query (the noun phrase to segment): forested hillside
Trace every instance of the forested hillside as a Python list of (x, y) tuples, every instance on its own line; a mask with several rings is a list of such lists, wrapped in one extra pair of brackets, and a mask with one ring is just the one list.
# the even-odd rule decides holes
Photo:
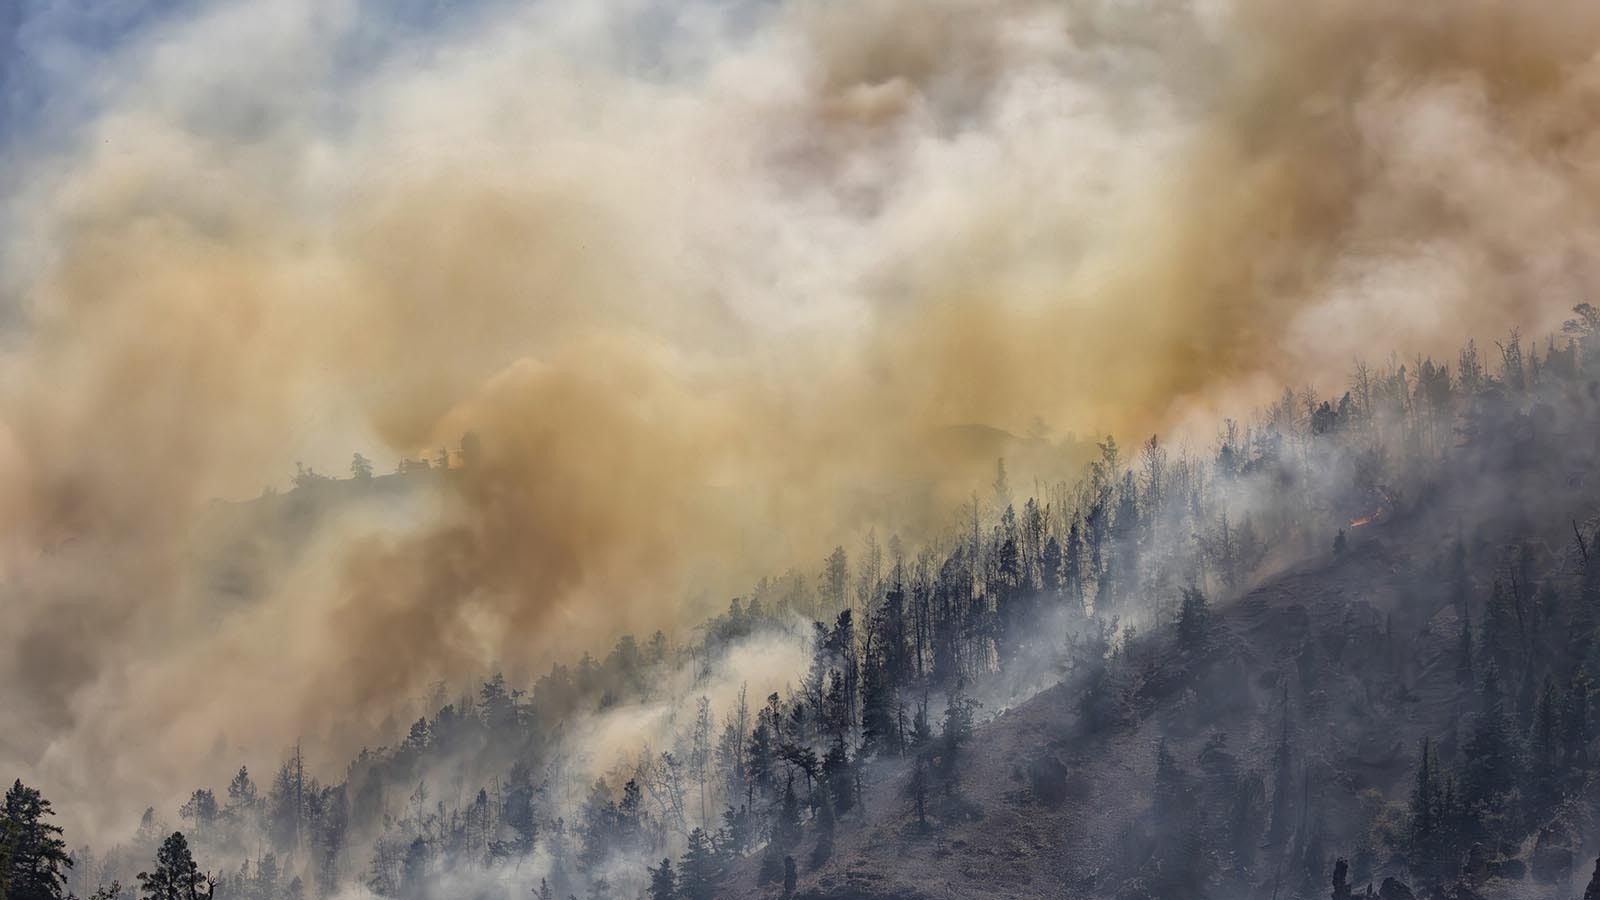
[[(49, 802), (18, 781), (6, 797), (0, 873), (6, 897), (394, 898), (1096, 896), (1135, 898), (1361, 896), (1535, 897), (1582, 894), (1600, 838), (1595, 680), (1600, 674), (1600, 315), (1584, 304), (1561, 337), (1533, 345), (1512, 334), (1487, 359), (1471, 343), (1448, 365), (1426, 359), (1355, 365), (1350, 386), (1333, 397), (1292, 390), (1248, 424), (1225, 422), (1213, 447), (1180, 450), (1153, 437), (1129, 450), (1107, 437), (1081, 479), (1023, 497), (1001, 464), (942, 539), (917, 548), (869, 534), (858, 550), (837, 549), (813, 572), (765, 579), (721, 614), (679, 637), (623, 635), (604, 657), (583, 654), (523, 684), (496, 673), (478, 685), (439, 685), (424, 714), (338, 772), (310, 772), (297, 749), (274, 772), (239, 771), (228, 785), (199, 785), (181, 809), (149, 809), (139, 830), (114, 846), (82, 847), (52, 826)], [(768, 697), (734, 681), (752, 656), (797, 662)], [(617, 733), (654, 741), (615, 751)], [(294, 494), (328, 488), (306, 472)]]

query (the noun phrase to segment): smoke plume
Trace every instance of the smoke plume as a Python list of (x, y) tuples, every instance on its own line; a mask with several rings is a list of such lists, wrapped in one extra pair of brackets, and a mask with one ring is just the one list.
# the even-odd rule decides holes
[[(870, 528), (924, 538), (1013, 445), (969, 438), (972, 424), (1036, 434), (1034, 474), (1058, 478), (1076, 465), (1064, 434), (1180, 432), (1298, 384), (1332, 382), (1360, 355), (1440, 351), (1520, 324), (1544, 336), (1595, 280), (1600, 168), (1589, 118), (1600, 105), (1600, 12), (1579, 1), (1454, 3), (950, 0), (467, 3), (447, 10), (340, 0), (223, 0), (177, 5), (90, 48), (58, 4), (21, 5), (0, 85), (14, 108), (4, 152), (0, 410), (0, 771), (25, 773), (90, 827), (123, 827), (137, 809), (302, 736), (361, 735), (435, 679), (465, 679), (497, 665), (537, 666), (616, 636), (689, 622), (761, 573), (813, 568), (832, 545)], [(234, 504), (285, 482), (295, 459), (337, 473), (357, 449), (388, 467), (471, 434), (480, 449), (439, 479), (438, 496), (344, 504), (257, 561), (259, 591), (220, 600), (213, 564)]]

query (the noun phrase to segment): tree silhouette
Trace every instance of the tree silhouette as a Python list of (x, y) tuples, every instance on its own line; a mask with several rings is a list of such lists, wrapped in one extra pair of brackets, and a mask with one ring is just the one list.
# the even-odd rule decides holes
[(191, 853), (187, 840), (182, 832), (173, 832), (163, 843), (158, 851), (154, 871), (138, 873), (141, 894), (149, 900), (210, 900), (214, 895), (216, 883), (209, 875), (201, 873)]
[(54, 900), (64, 895), (67, 869), (73, 865), (67, 854), (61, 828), (45, 820), (54, 814), (50, 803), (42, 797), (39, 791), (25, 786), (18, 779), (6, 793), (0, 813), (0, 896), (8, 900)]
[(1177, 626), (1180, 640), (1186, 647), (1197, 648), (1204, 644), (1209, 630), (1210, 610), (1207, 599), (1198, 588), (1185, 588), (1182, 592), (1182, 599)]
[(649, 900), (674, 900), (678, 897), (677, 882), (670, 858), (663, 858), (659, 867), (648, 869), (649, 879), (648, 895)]
[(717, 885), (721, 877), (721, 864), (708, 836), (703, 829), (695, 828), (689, 835), (687, 849), (681, 861), (678, 891), (683, 900), (710, 900), (715, 894)]

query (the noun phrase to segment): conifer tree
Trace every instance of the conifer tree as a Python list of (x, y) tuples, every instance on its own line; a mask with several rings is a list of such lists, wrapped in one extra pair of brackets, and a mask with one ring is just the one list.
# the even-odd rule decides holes
[(1431, 873), (1438, 863), (1441, 852), (1441, 827), (1440, 818), (1441, 782), (1436, 754), (1430, 738), (1424, 737), (1419, 750), (1418, 765), (1409, 805), (1409, 834), (1410, 864), (1414, 871)]
[(1185, 647), (1198, 648), (1204, 644), (1209, 630), (1210, 609), (1207, 599), (1199, 589), (1191, 587), (1182, 590), (1182, 599), (1177, 626), (1180, 641)]
[(1541, 819), (1559, 803), (1561, 788), (1561, 773), (1557, 767), (1562, 743), (1560, 731), (1557, 693), (1553, 678), (1547, 676), (1536, 704), (1531, 737), (1531, 802), (1535, 819)]
[(200, 871), (192, 856), (187, 840), (181, 832), (173, 832), (163, 843), (158, 852), (154, 869), (149, 872), (139, 872), (140, 893), (148, 900), (210, 900), (214, 896), (216, 881)]
[(799, 843), (802, 836), (803, 827), (801, 823), (798, 798), (794, 788), (792, 775), (787, 781), (773, 828), (773, 842), (782, 850), (786, 851)]
[(56, 900), (64, 895), (67, 873), (72, 864), (62, 837), (62, 829), (46, 820), (54, 814), (50, 802), (42, 797), (39, 791), (25, 786), (18, 779), (7, 792), (0, 810), (0, 896), (8, 900)]
[(672, 868), (672, 864), (670, 858), (663, 858), (658, 867), (648, 869), (649, 879), (648, 895), (649, 900), (674, 900), (678, 897), (677, 878)]
[(721, 876), (721, 864), (704, 829), (696, 828), (689, 835), (687, 849), (680, 864), (679, 892), (683, 900), (712, 900)]
[(1472, 733), (1465, 745), (1461, 784), (1464, 805), (1469, 818), (1480, 825), (1485, 818), (1503, 811), (1502, 799), (1517, 786), (1520, 773), (1520, 753), (1516, 735), (1512, 730), (1506, 716), (1497, 666), (1491, 661), (1485, 673), (1481, 697), (1481, 710), (1475, 720)]

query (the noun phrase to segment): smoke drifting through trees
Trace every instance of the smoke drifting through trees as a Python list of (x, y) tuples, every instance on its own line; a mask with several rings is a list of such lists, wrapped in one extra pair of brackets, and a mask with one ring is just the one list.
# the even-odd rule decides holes
[[(1124, 823), (1110, 858), (1074, 859), (1104, 895), (1185, 898), (1202, 884), (1229, 896), (1318, 896), (1335, 853), (1351, 853), (1334, 886), (1383, 877), (1470, 888), (1509, 875), (1532, 834), (1532, 876), (1545, 885), (1572, 879), (1590, 778), (1592, 609), (1596, 444), (1569, 438), (1600, 428), (1594, 390), (1600, 347), (1595, 311), (1583, 306), (1567, 340), (1541, 351), (1509, 338), (1488, 367), (1469, 344), (1454, 371), (1423, 357), (1415, 367), (1358, 368), (1350, 391), (1335, 399), (1288, 395), (1244, 430), (1229, 422), (1205, 456), (1173, 455), (1154, 439), (1130, 455), (1108, 439), (1080, 481), (1017, 506), (1004, 466), (946, 541), (915, 550), (869, 537), (855, 563), (841, 547), (821, 562), (814, 586), (765, 580), (685, 645), (623, 637), (608, 656), (554, 667), (525, 694), (498, 675), (454, 699), (443, 685), (397, 743), (359, 754), (336, 785), (319, 785), (296, 749), (262, 790), (242, 768), (219, 797), (197, 788), (178, 812), (203, 858), (247, 861), (215, 879), (219, 897), (364, 895), (430, 897), (636, 893), (674, 883), (687, 897), (738, 896), (751, 882), (793, 885), (828, 864), (839, 824), (897, 815), (864, 808), (870, 788), (905, 778), (887, 802), (905, 802), (908, 839), (958, 830), (987, 811), (968, 796), (967, 780), (989, 751), (971, 740), (977, 711), (1007, 705), (1064, 672), (1074, 712), (1050, 724), (1082, 750), (1152, 726), (1159, 735), (1147, 810), (1135, 790), (1098, 814)], [(1417, 559), (1384, 578), (1362, 577), (1356, 604), (1309, 590), (1274, 610), (1261, 591), (1227, 609), (1266, 561), (1303, 559), (1301, 587), (1338, 575), (1343, 556)], [(153, 809), (132, 840), (102, 857), (79, 850), (72, 873), (83, 894), (151, 855), (208, 891), (210, 887)], [(1375, 785), (1404, 765), (1362, 753), (1363, 730), (1384, 714), (1423, 734), (1410, 793), (1328, 791), (1355, 766)], [(1035, 729), (1027, 757), (1000, 761), (1028, 783), (1025, 804), (1059, 805), (1068, 786)], [(1420, 669), (1413, 651), (1461, 617), (1460, 655)], [(1270, 719), (1275, 753), (1230, 748), (1227, 728), (1255, 728)], [(1389, 529), (1358, 551), (1328, 538), (1343, 523)], [(746, 681), (756, 672), (796, 675), (788, 686), (754, 700)], [(1259, 636), (1284, 645), (1278, 658), (1255, 653)], [(308, 477), (302, 492), (336, 487)]]
[[(944, 2), (681, 7), (668, 24), (628, 4), (483, 5), (420, 39), (353, 2), (207, 4), (172, 18), (67, 85), (94, 114), (9, 143), (3, 286), (11, 320), (0, 406), (6, 629), (0, 633), (0, 769), (36, 772), (61, 805), (114, 831), (149, 798), (177, 795), (198, 766), (232, 769), (211, 750), (280, 745), (496, 663), (547, 662), (551, 648), (694, 619), (677, 601), (694, 584), (715, 592), (814, 558), (846, 532), (934, 536), (978, 472), (972, 458), (926, 439), (931, 428), (972, 423), (1142, 433), (1259, 396), (1263, 385), (1326, 379), (1371, 345), (1420, 350), (1520, 321), (1542, 334), (1593, 276), (1589, 134), (1595, 13), (1583, 4), (1454, 3), (1448, 17), (1366, 1), (1310, 12), (1262, 2), (1213, 7)], [(405, 520), (356, 515), (325, 528), (253, 604), (221, 611), (191, 565), (211, 497), (252, 495), (294, 458), (338, 460), (376, 440), (395, 455), (423, 453), (469, 430), (482, 436), (483, 464), (464, 470), (440, 508), (407, 509)], [(30, 7), (14, 41), (49, 40), (50, 14)], [(934, 476), (949, 479), (901, 504), (879, 498)]]

